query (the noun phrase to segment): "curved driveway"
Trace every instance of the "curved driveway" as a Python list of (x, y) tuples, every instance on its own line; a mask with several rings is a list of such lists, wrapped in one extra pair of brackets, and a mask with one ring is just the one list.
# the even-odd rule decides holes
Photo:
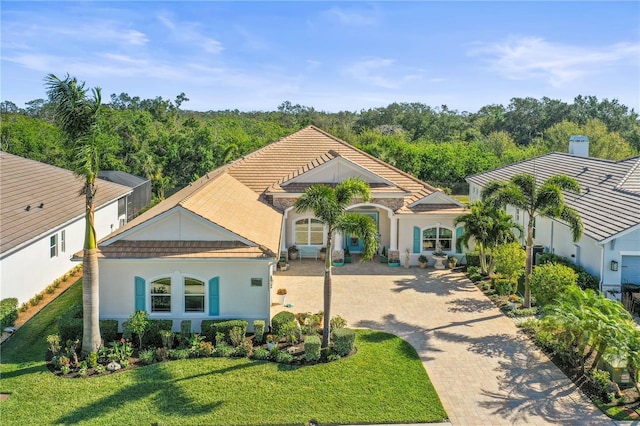
[[(453, 425), (553, 424), (572, 425), (593, 425), (614, 424), (603, 414), (517, 329), (512, 320), (505, 316), (461, 273), (414, 268), (392, 268), (378, 263), (370, 262), (362, 264), (356, 263), (333, 269), (332, 316), (339, 315), (347, 319), (349, 326), (383, 330), (404, 338), (416, 349)], [(316, 312), (322, 309), (323, 274), (321, 261), (293, 261), (289, 271), (277, 273), (274, 277), (273, 300), (278, 301), (275, 290), (284, 286), (288, 291), (286, 303), (291, 303), (293, 312)], [(272, 314), (282, 310), (281, 305), (273, 305)]]

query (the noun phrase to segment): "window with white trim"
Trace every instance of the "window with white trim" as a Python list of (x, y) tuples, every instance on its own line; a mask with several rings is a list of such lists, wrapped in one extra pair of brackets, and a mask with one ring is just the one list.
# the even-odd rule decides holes
[(64, 230), (62, 230), (60, 234), (60, 251), (64, 253), (65, 251), (66, 253), (66, 231)]
[(50, 256), (51, 258), (59, 256), (58, 255), (58, 236), (59, 235), (55, 234), (50, 236)]
[(169, 277), (157, 279), (151, 282), (150, 288), (151, 296), (151, 308), (150, 310), (152, 313), (156, 312), (171, 312), (171, 278)]
[(430, 228), (424, 229), (422, 233), (422, 251), (435, 251), (439, 249), (446, 251), (451, 251), (453, 247), (453, 230), (446, 228), (437, 226)]
[(205, 312), (205, 283), (197, 279), (189, 277), (184, 277), (184, 308), (185, 312)]
[(295, 245), (313, 245), (322, 246), (324, 239), (324, 225), (320, 220), (312, 218), (304, 218), (296, 221), (294, 225)]

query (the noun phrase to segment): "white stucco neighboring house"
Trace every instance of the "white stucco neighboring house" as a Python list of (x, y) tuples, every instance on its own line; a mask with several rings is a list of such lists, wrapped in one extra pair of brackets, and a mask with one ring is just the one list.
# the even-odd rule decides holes
[[(624, 284), (640, 284), (640, 156), (618, 161), (612, 161), (588, 157), (588, 140), (581, 138), (579, 147), (571, 151), (581, 155), (552, 153), (483, 173), (468, 177), (471, 201), (480, 199), (481, 191), (488, 182), (498, 180), (508, 180), (520, 172), (534, 175), (538, 184), (555, 174), (564, 174), (577, 180), (581, 188), (580, 195), (564, 194), (566, 203), (577, 210), (584, 224), (584, 233), (580, 241), (574, 242), (569, 227), (561, 221), (540, 217), (535, 218), (535, 244), (542, 246), (544, 251), (570, 258), (574, 263), (583, 267), (590, 273), (600, 278), (601, 290), (611, 297), (610, 290), (619, 292)], [(507, 210), (525, 229), (528, 219), (522, 211), (508, 205)]]
[[(83, 247), (85, 230), (85, 196), (83, 192), (83, 179), (70, 171), (0, 151), (0, 298), (16, 297), (23, 304), (78, 264), (70, 258)], [(95, 224), (98, 237), (102, 238), (117, 229), (122, 220), (126, 220), (126, 196), (131, 192), (130, 188), (109, 182), (99, 180), (97, 184)]]
[[(453, 219), (464, 211), (464, 207), (446, 194), (313, 126), (309, 126), (209, 173), (151, 209), (99, 243), (100, 297), (100, 317), (124, 320), (136, 309), (148, 310), (151, 318), (173, 319), (173, 330), (180, 330), (180, 320), (192, 320), (192, 329), (199, 332), (202, 319), (242, 318), (249, 321), (249, 328), (255, 319), (270, 320), (271, 281), (279, 256), (294, 244), (308, 253), (320, 250), (326, 244), (323, 226), (311, 213), (298, 214), (293, 207), (294, 201), (312, 184), (334, 185), (349, 177), (360, 177), (370, 184), (371, 200), (366, 203), (357, 200), (348, 210), (367, 214), (377, 223), (380, 237), (380, 250), (398, 250), (403, 260), (408, 249), (411, 265), (417, 265), (420, 254), (430, 255), (438, 246), (450, 254), (456, 253), (455, 237), (463, 231), (453, 225)], [(353, 254), (361, 251), (361, 241), (353, 236), (338, 235), (335, 242), (335, 248), (348, 248)]]

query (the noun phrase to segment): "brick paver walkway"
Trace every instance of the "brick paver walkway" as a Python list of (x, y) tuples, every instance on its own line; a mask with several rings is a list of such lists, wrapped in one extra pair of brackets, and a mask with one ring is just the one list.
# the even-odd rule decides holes
[[(603, 414), (517, 329), (512, 320), (502, 314), (463, 274), (447, 271), (395, 268), (371, 262), (364, 264), (353, 264), (334, 269), (332, 315), (342, 315), (351, 326), (383, 330), (397, 335), (408, 341), (417, 351), (439, 395), (453, 425), (553, 424), (572, 425), (601, 425), (614, 423)], [(286, 303), (291, 303), (293, 312), (316, 312), (323, 309), (322, 262), (310, 260), (293, 261), (290, 271), (276, 273), (273, 285), (274, 302), (279, 299), (274, 295), (277, 288), (285, 287), (288, 291)], [(284, 309), (279, 305), (273, 305), (272, 314)]]

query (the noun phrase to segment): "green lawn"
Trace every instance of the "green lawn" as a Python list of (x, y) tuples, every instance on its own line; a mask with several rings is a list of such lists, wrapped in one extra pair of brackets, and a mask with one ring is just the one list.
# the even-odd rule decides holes
[(446, 419), (447, 415), (414, 349), (400, 338), (386, 333), (364, 330), (357, 332), (357, 354), (333, 363), (299, 367), (243, 359), (207, 358), (173, 361), (96, 378), (74, 379), (61, 379), (49, 372), (43, 361), (47, 347), (46, 336), (56, 332), (56, 322), (60, 314), (81, 299), (81, 285), (77, 283), (19, 330), (1, 347), (0, 392), (10, 394), (9, 399), (0, 403), (0, 421), (1, 425), (51, 424), (55, 423), (103, 425), (122, 424), (169, 424), (246, 425), (301, 424), (314, 417), (322, 424), (439, 422)]

